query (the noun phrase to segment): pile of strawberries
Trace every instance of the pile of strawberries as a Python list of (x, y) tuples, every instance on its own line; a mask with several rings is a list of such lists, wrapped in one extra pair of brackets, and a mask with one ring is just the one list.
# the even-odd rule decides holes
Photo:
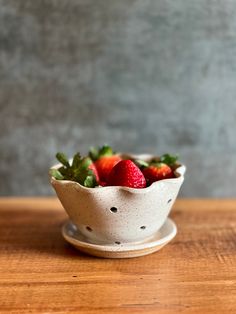
[(124, 186), (134, 188), (144, 188), (159, 180), (173, 178), (175, 177), (174, 171), (177, 166), (177, 156), (172, 156), (168, 154), (162, 155), (161, 157), (155, 158), (147, 162), (139, 159), (131, 159), (123, 158), (121, 155), (114, 153), (110, 146), (106, 145), (100, 148), (91, 148), (87, 157), (81, 157), (79, 153), (76, 153), (71, 164), (63, 153), (57, 153), (56, 157), (62, 165), (59, 169), (51, 169), (51, 175), (60, 180), (70, 180), (78, 182), (82, 185), (87, 187), (106, 186)]

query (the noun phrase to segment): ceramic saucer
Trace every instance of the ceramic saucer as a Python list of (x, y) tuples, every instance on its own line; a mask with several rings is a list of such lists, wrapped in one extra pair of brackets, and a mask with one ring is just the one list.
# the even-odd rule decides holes
[(175, 237), (177, 230), (175, 223), (169, 218), (167, 219), (161, 228), (151, 237), (145, 240), (140, 242), (120, 243), (108, 244), (104, 244), (92, 242), (80, 232), (72, 222), (68, 221), (63, 225), (62, 230), (62, 234), (66, 241), (67, 241), (79, 250), (88, 254), (95, 256), (107, 258), (128, 258), (141, 256), (149, 254), (159, 250)]

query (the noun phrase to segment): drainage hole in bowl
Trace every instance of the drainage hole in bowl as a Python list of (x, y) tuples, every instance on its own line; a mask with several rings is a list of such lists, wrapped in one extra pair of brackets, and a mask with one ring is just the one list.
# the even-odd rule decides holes
[(111, 212), (115, 213), (119, 210), (115, 207), (111, 207), (110, 210)]
[(93, 231), (91, 227), (87, 226), (86, 225), (86, 229), (90, 232), (92, 232)]
[(146, 226), (141, 226), (140, 229), (144, 230), (145, 228), (146, 230)]
[(116, 241), (115, 244), (119, 244), (118, 245), (122, 243), (118, 241)]
[(173, 199), (169, 199), (167, 203), (170, 203), (172, 200)]

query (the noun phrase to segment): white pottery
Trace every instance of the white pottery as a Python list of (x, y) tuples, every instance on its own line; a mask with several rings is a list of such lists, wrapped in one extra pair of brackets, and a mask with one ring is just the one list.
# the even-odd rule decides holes
[[(161, 227), (165, 222), (184, 180), (185, 166), (181, 165), (175, 170), (176, 178), (162, 180), (155, 182), (146, 188), (140, 189), (136, 189), (127, 187), (113, 186), (90, 188), (85, 187), (76, 182), (64, 180), (57, 180), (51, 177), (51, 183), (55, 190), (59, 199), (71, 220), (76, 226), (80, 233), (94, 242), (99, 243), (112, 244), (119, 243), (119, 244), (138, 241), (142, 241), (154, 235)], [(130, 155), (130, 157), (148, 160), (154, 157), (149, 155)], [(57, 168), (61, 166), (57, 165), (51, 168)]]
[(65, 240), (71, 244), (76, 248), (81, 251), (86, 253), (92, 255), (105, 258), (129, 258), (146, 255), (155, 252), (159, 250), (175, 237), (177, 230), (175, 223), (169, 218), (167, 219), (160, 229), (151, 237), (145, 240), (140, 242), (136, 242), (116, 244), (107, 244), (91, 243), (90, 239), (86, 238), (77, 228), (71, 221), (67, 221), (62, 228), (62, 233)]

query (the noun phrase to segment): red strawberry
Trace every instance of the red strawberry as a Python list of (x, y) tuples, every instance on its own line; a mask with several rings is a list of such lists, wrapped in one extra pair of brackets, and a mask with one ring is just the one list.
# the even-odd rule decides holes
[(120, 156), (114, 154), (110, 146), (104, 145), (103, 147), (99, 148), (91, 148), (89, 154), (90, 158), (93, 160), (97, 170), (100, 180), (100, 185), (105, 186), (108, 179), (110, 173), (112, 169), (118, 162), (122, 160)]
[(142, 171), (148, 183), (151, 184), (156, 181), (158, 181), (164, 179), (172, 178), (174, 177), (172, 169), (167, 165), (163, 163), (155, 163), (157, 164), (152, 164), (149, 166), (143, 169)]
[(88, 169), (92, 170), (95, 176), (97, 182), (99, 183), (100, 181), (97, 169), (94, 163), (91, 163), (88, 168)]
[(96, 167), (101, 181), (106, 182), (107, 182), (109, 175), (112, 169), (121, 159), (118, 155), (114, 155), (112, 156), (105, 156), (98, 159), (95, 163), (95, 165)]
[(122, 160), (116, 164), (111, 171), (109, 177), (108, 181), (108, 185), (115, 186), (124, 186), (134, 188), (145, 188), (146, 186), (146, 181), (144, 176), (140, 169), (130, 160)]

